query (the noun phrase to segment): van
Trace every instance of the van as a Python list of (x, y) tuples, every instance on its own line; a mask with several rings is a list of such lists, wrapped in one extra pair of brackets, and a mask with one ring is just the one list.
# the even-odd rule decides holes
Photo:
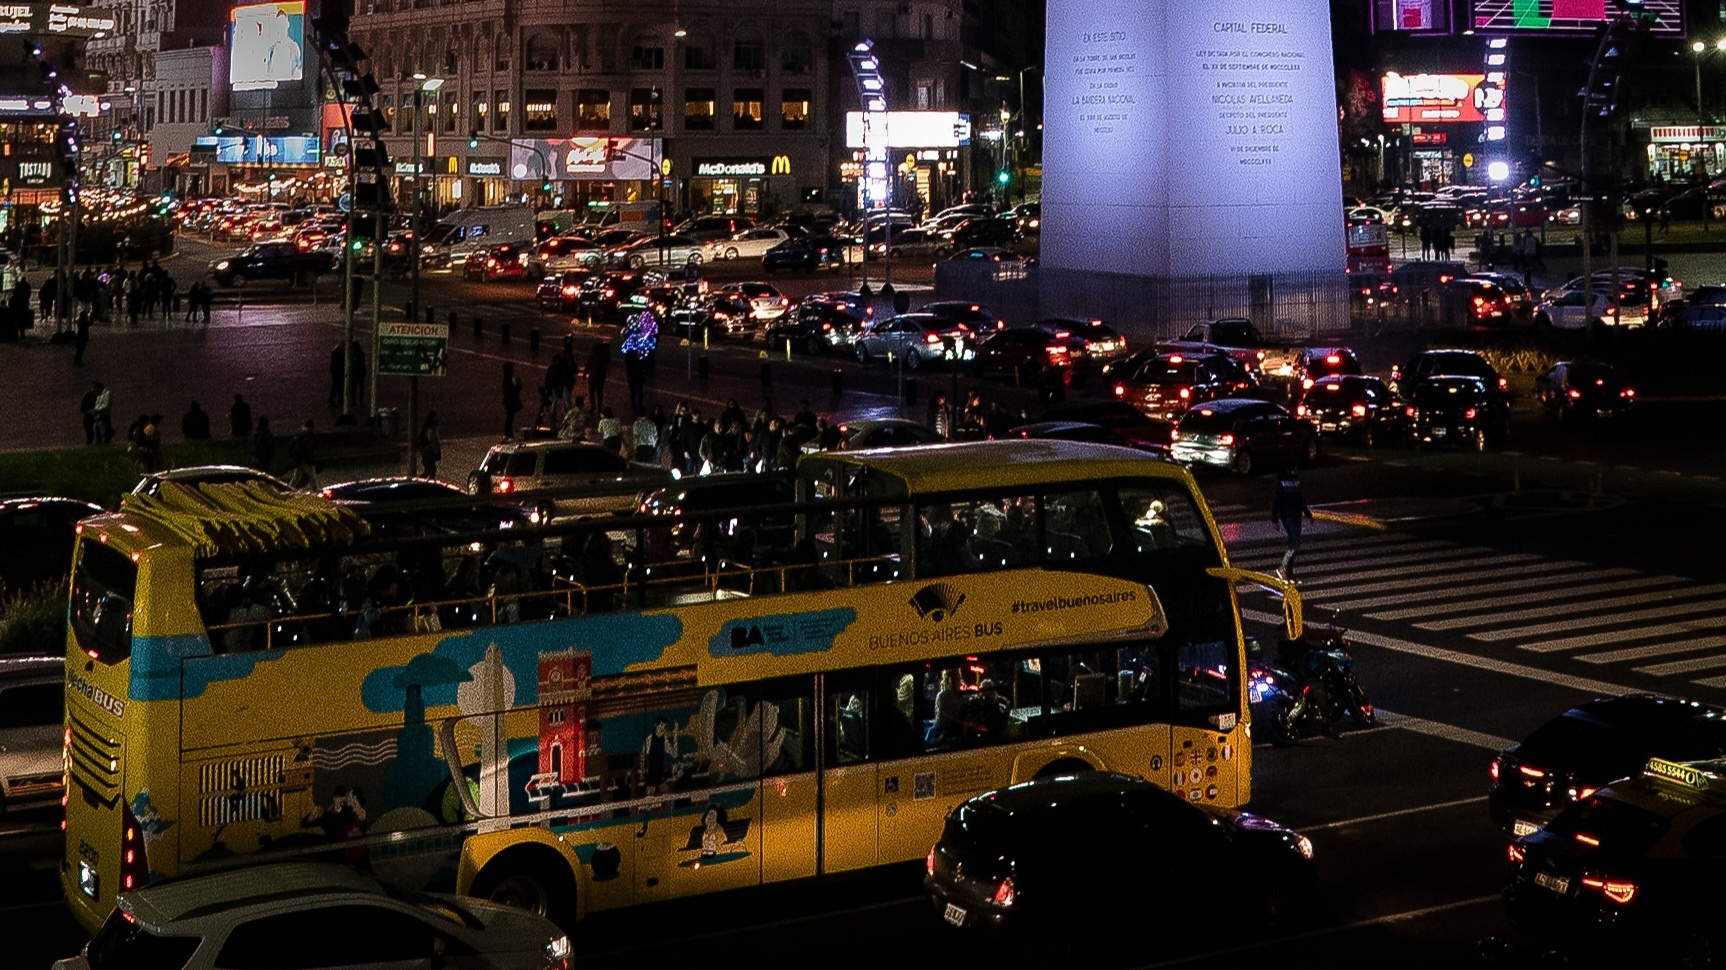
[(657, 234), (660, 208), (660, 204), (654, 200), (597, 204), (587, 218), (587, 225), (596, 227), (634, 229), (644, 233)]
[(507, 243), (529, 245), (536, 241), (535, 213), (525, 206), (466, 207), (449, 214), (439, 221), (439, 226), (448, 228), (439, 232), (439, 236), (447, 239), (447, 247), (443, 253), (451, 265), (461, 266), (475, 250), (493, 245)]

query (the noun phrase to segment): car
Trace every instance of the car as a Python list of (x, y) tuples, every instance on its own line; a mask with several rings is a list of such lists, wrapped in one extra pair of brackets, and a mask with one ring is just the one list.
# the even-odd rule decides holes
[(1100, 398), (1076, 398), (1054, 403), (1040, 414), (1041, 421), (1065, 421), (1097, 424), (1107, 429), (1124, 444), (1141, 450), (1165, 452), (1170, 442), (1172, 423), (1153, 419), (1140, 410), (1120, 400)]
[(1648, 319), (1645, 296), (1639, 291), (1624, 291), (1616, 302), (1603, 290), (1588, 292), (1578, 289), (1561, 291), (1542, 300), (1534, 307), (1533, 317), (1536, 328), (1544, 329), (1583, 330), (1593, 325), (1635, 328), (1644, 326)]
[(40, 808), (58, 809), (65, 792), (64, 698), (67, 663), (63, 654), (56, 656), (0, 656), (0, 817), (12, 817), (17, 813)]
[[(686, 557), (695, 561), (727, 559), (732, 552), (742, 553), (740, 539), (754, 546), (790, 547), (796, 518), (777, 508), (792, 504), (795, 498), (795, 477), (788, 472), (732, 472), (686, 478), (645, 495), (637, 512), (682, 520), (728, 510), (738, 510), (738, 516), (716, 524), (710, 520), (694, 524), (684, 521), (669, 527), (644, 529), (649, 564), (664, 564)], [(704, 530), (711, 529), (715, 532), (707, 541), (708, 549), (700, 550)]]
[(598, 319), (618, 316), (623, 303), (637, 290), (646, 286), (657, 285), (663, 281), (662, 275), (655, 272), (622, 271), (616, 272), (596, 273), (586, 280), (577, 296), (577, 310), (583, 314)]
[(1470, 273), (1466, 263), (1454, 261), (1428, 260), (1414, 260), (1395, 266), (1389, 274), (1389, 282), (1399, 297), (1406, 302), (1418, 302), (1424, 294), (1436, 295), (1451, 280), (1467, 277)]
[(973, 359), (976, 352), (976, 337), (967, 328), (932, 313), (907, 313), (884, 319), (872, 319), (858, 335), (853, 343), (853, 353), (859, 363), (866, 364), (876, 361), (897, 361), (910, 371), (939, 362), (959, 363)]
[(536, 303), (539, 309), (572, 312), (578, 308), (581, 291), (586, 281), (594, 275), (591, 270), (569, 270), (559, 273), (545, 276), (536, 287)]
[(858, 294), (849, 292), (817, 293), (806, 298), (769, 328), (766, 336), (772, 347), (789, 346), (806, 348), (811, 354), (834, 352), (850, 352), (857, 335), (874, 315), (874, 308), (865, 304)]
[(935, 214), (934, 219), (956, 218), (987, 217), (995, 215), (997, 211), (994, 206), (986, 203), (964, 203), (940, 210)]
[(989, 331), (1004, 329), (1006, 324), (1003, 318), (988, 307), (981, 304), (964, 301), (936, 301), (920, 305), (915, 312), (936, 315), (954, 324), (960, 325), (979, 337)]
[[(839, 423), (840, 450), (912, 447), (940, 443), (944, 440), (932, 427), (907, 419), (888, 418), (884, 419), (857, 419)], [(812, 444), (805, 444), (805, 452), (816, 450)]]
[(551, 275), (574, 270), (592, 270), (602, 266), (604, 259), (604, 250), (593, 241), (572, 235), (561, 235), (544, 240), (534, 247), (527, 263), (527, 271), (538, 276)]
[(1047, 333), (1066, 332), (1075, 367), (1085, 369), (1101, 369), (1111, 362), (1123, 358), (1128, 352), (1127, 339), (1114, 328), (1098, 318), (1057, 317), (1039, 320), (1032, 326)]
[(739, 234), (755, 227), (755, 220), (741, 216), (717, 215), (708, 215), (691, 219), (676, 227), (675, 234), (695, 240), (698, 244), (711, 241), (731, 239)]
[(520, 909), (483, 900), (417, 893), (388, 887), (345, 866), (327, 862), (293, 861), (234, 868), (180, 880), (166, 881), (119, 893), (114, 909), (80, 955), (55, 962), (53, 970), (90, 970), (147, 966), (155, 970), (206, 970), (235, 967), (329, 970), (354, 967), (486, 967), (495, 970), (568, 970), (573, 965), (569, 937), (551, 920)]
[(335, 254), (323, 249), (302, 250), (292, 241), (283, 241), (259, 242), (238, 253), (215, 260), (210, 265), (210, 273), (216, 285), (242, 287), (249, 281), (266, 279), (299, 283), (337, 269)]
[(826, 235), (811, 235), (800, 237), (791, 237), (770, 249), (762, 256), (763, 272), (768, 273), (792, 269), (813, 272), (825, 266), (840, 266), (846, 263), (847, 244), (834, 236)]
[(970, 246), (951, 253), (946, 259), (951, 262), (991, 262), (1000, 263), (1004, 262), (1023, 263), (1026, 257), (1013, 251), (995, 246)]
[(1515, 316), (1509, 297), (1491, 280), (1466, 277), (1449, 281), (1442, 289), (1441, 298), (1454, 323), (1473, 328), (1507, 325)]
[(404, 476), (390, 476), (339, 483), (324, 487), (320, 492), (322, 497), (351, 506), (382, 536), (409, 536), (479, 532), (499, 529), (526, 528), (540, 523), (540, 517), (530, 509), (502, 503), (478, 503), (459, 486), (435, 479)]
[(1596, 270), (1589, 276), (1574, 277), (1559, 287), (1545, 292), (1544, 297), (1549, 298), (1570, 292), (1579, 292), (1585, 289), (1597, 292), (1610, 292), (1615, 282), (1623, 293), (1654, 296), (1656, 306), (1686, 298), (1682, 282), (1674, 279), (1663, 267), (1664, 261), (1657, 261), (1657, 268), (1651, 271), (1642, 267), (1621, 267)]
[(500, 496), (529, 505), (545, 519), (559, 516), (607, 514), (635, 510), (643, 494), (672, 481), (670, 470), (653, 465), (628, 461), (614, 451), (598, 445), (557, 440), (543, 441), (507, 441), (492, 446), (468, 478), (467, 493), (471, 496)]
[(703, 256), (706, 261), (714, 261), (744, 259), (758, 259), (770, 249), (790, 238), (790, 234), (781, 228), (749, 228), (726, 239), (706, 241), (703, 245)]
[(216, 484), (243, 481), (257, 481), (287, 493), (295, 491), (288, 483), (267, 473), (248, 466), (215, 464), (168, 469), (147, 474), (132, 489), (133, 493), (155, 497), (160, 496), (162, 482), (171, 481), (191, 486), (203, 483)]
[(1019, 230), (1013, 219), (993, 216), (973, 216), (959, 222), (941, 233), (942, 237), (948, 240), (955, 250), (961, 250), (973, 247), (992, 247), (1009, 245), (1019, 239)]
[(735, 294), (715, 293), (695, 301), (685, 301), (671, 308), (667, 316), (668, 326), (675, 332), (686, 334), (693, 339), (707, 340), (716, 337), (739, 337), (752, 340), (761, 328), (751, 315), (749, 304)]
[(1357, 356), (1351, 348), (1330, 346), (1326, 347), (1305, 347), (1297, 354), (1291, 381), (1291, 391), (1298, 400), (1322, 377), (1337, 375), (1358, 375), (1364, 373)]
[(1507, 836), (1520, 839), (1552, 821), (1560, 812), (1616, 780), (1634, 775), (1649, 759), (1657, 757), (1677, 761), (1708, 760), (1726, 757), (1726, 708), (1666, 695), (1640, 693), (1592, 700), (1577, 705), (1548, 720), (1522, 740), (1503, 749), (1489, 765), (1488, 811), (1494, 825)]
[(1176, 461), (1190, 465), (1205, 465), (1222, 468), (1244, 476), (1265, 468), (1281, 468), (1297, 464), (1310, 465), (1318, 459), (1321, 446), (1317, 428), (1311, 421), (1296, 416), (1279, 404), (1249, 398), (1223, 398), (1203, 403), (1186, 411), (1171, 430), (1170, 455)]
[(1012, 219), (1021, 236), (1026, 235), (1035, 235), (1040, 233), (1040, 202), (1027, 202), (1018, 204), (1003, 214), (1003, 217)]
[(977, 376), (1006, 376), (1018, 384), (1038, 383), (1047, 380), (1063, 383), (1071, 382), (1073, 366), (1071, 334), (1065, 331), (1050, 332), (1037, 328), (1009, 328), (988, 333), (977, 345), (971, 368)]
[(1008, 430), (1007, 436), (1025, 439), (1042, 439), (1076, 441), (1126, 446), (1125, 442), (1109, 429), (1097, 424), (1074, 421), (1041, 421), (1024, 424)]
[(1726, 331), (1726, 305), (1718, 303), (1694, 303), (1687, 301), (1675, 301), (1661, 306), (1656, 325), (1660, 328), (1679, 331), (1718, 332)]
[(77, 524), (80, 520), (106, 511), (102, 506), (80, 499), (44, 496), (0, 500), (0, 593), (13, 593), (46, 583), (61, 583), (69, 574)]
[(1395, 395), (1407, 397), (1420, 382), (1438, 375), (1463, 375), (1479, 377), (1500, 395), (1508, 398), (1508, 381), (1478, 352), (1461, 349), (1435, 349), (1420, 353), (1401, 365), (1393, 366), (1387, 383)]
[(1408, 444), (1417, 449), (1427, 444), (1450, 445), (1484, 451), (1490, 440), (1507, 437), (1510, 429), (1508, 407), (1504, 397), (1493, 392), (1487, 383), (1479, 377), (1458, 375), (1438, 375), (1423, 381), (1404, 397), (1404, 427)]
[(1109, 374), (1115, 396), (1157, 419), (1173, 422), (1194, 405), (1213, 399), (1251, 394), (1258, 386), (1253, 374), (1228, 354), (1181, 351), (1148, 355), (1131, 368), (1113, 367)]
[(1142, 778), (1116, 773), (1085, 771), (1046, 777), (975, 795), (952, 810), (926, 860), (924, 886), (936, 918), (961, 930), (992, 935), (1041, 951), (1052, 945), (1064, 957), (1075, 938), (1086, 938), (1103, 950), (1113, 950), (1120, 942), (1081, 928), (1125, 925), (1172, 901), (1186, 900), (1196, 914), (1209, 901), (1226, 898), (1240, 904), (1237, 927), (1282, 922), (1301, 907), (1318, 885), (1311, 840), (1263, 816), (1193, 803)]
[(1719, 878), (1720, 845), (1726, 829), (1726, 765), (1717, 760), (1682, 760), (1654, 757), (1565, 808), (1545, 826), (1516, 840), (1507, 848), (1512, 870), (1503, 897), (1509, 922), (1542, 943), (1591, 966), (1652, 964), (1671, 967), (1710, 965), (1726, 943), (1718, 913), (1726, 906), (1726, 891)]
[(589, 237), (591, 242), (603, 253), (608, 253), (641, 238), (652, 235), (638, 228), (613, 228), (595, 233)]
[(1365, 205), (1345, 209), (1345, 220), (1349, 225), (1388, 224), (1391, 218), (1389, 213), (1381, 208)]
[(605, 253), (605, 265), (640, 270), (650, 266), (680, 268), (687, 264), (699, 264), (703, 261), (702, 240), (686, 235), (673, 234), (661, 236), (644, 235)]
[(1535, 302), (1533, 293), (1524, 279), (1516, 274), (1490, 271), (1478, 271), (1463, 279), (1470, 280), (1483, 280), (1493, 283), (1497, 288), (1510, 317), (1524, 318), (1530, 315)]
[(1402, 407), (1383, 380), (1377, 377), (1355, 374), (1318, 376), (1296, 407), (1296, 416), (1315, 422), (1320, 434), (1355, 440), (1369, 448), (1381, 440), (1394, 440), (1401, 437)]
[(782, 294), (777, 287), (765, 282), (744, 282), (725, 285), (721, 292), (728, 297), (747, 306), (750, 318), (758, 323), (767, 323), (778, 320), (786, 314), (791, 304), (790, 299)]
[(1600, 419), (1621, 420), (1634, 409), (1636, 393), (1617, 369), (1610, 365), (1593, 361), (1575, 361), (1563, 360), (1554, 363), (1535, 380), (1534, 391), (1536, 399), (1544, 409), (1566, 423)]
[(882, 258), (925, 257), (937, 255), (946, 249), (946, 241), (924, 229), (909, 225), (894, 224), (890, 229), (884, 226), (874, 226), (870, 228), (864, 243), (864, 254), (866, 259), (873, 260)]

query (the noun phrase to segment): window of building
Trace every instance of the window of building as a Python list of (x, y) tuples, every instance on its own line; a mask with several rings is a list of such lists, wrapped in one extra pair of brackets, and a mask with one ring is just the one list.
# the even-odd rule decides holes
[(494, 95), (494, 108), (492, 116), (492, 130), (498, 132), (506, 132), (508, 128), (509, 115), (510, 109), (509, 94), (508, 90), (495, 90)]
[(489, 99), (486, 91), (480, 90), (472, 91), (469, 125), (470, 130), (481, 130), (485, 127), (489, 113)]
[(739, 130), (759, 130), (764, 128), (764, 90), (759, 88), (739, 88), (734, 91), (733, 111), (734, 129)]
[(524, 130), (544, 131), (557, 129), (557, 91), (553, 89), (526, 89), (524, 93), (523, 124)]
[(552, 71), (558, 68), (558, 59), (556, 37), (550, 34), (537, 34), (528, 40), (526, 48), (526, 69), (530, 71)]
[(805, 130), (809, 128), (811, 111), (811, 89), (788, 88), (783, 90), (781, 112), (782, 128), (786, 130)]
[(767, 66), (765, 46), (759, 34), (745, 32), (738, 35), (734, 40), (733, 53), (733, 69), (747, 72), (765, 71)]
[(787, 74), (806, 74), (813, 70), (813, 49), (809, 36), (801, 31), (792, 31), (784, 37), (781, 52), (781, 71)]
[(935, 39), (935, 33), (934, 18), (933, 14), (925, 13), (922, 19), (922, 39), (929, 40)]
[(588, 130), (610, 130), (610, 91), (602, 89), (582, 89), (577, 92), (576, 113), (576, 128)]
[(684, 129), (689, 130), (712, 130), (714, 126), (714, 118), (716, 110), (716, 96), (713, 88), (688, 88), (685, 94)]
[(917, 110), (930, 110), (933, 106), (933, 83), (928, 80), (919, 80), (915, 87), (916, 92), (915, 97)]
[(632, 49), (630, 65), (632, 70), (662, 70), (664, 66), (664, 48), (657, 46), (648, 46), (637, 44)]
[(457, 94), (451, 90), (442, 93), (441, 123), (441, 130), (446, 133), (456, 132), (459, 112)]
[(663, 130), (663, 90), (657, 87), (632, 89), (630, 95), (630, 130), (634, 131)]
[(709, 43), (704, 41), (697, 41), (692, 34), (684, 48), (684, 68), (691, 70), (717, 70), (717, 60)]
[(459, 57), (458, 53), (455, 49), (451, 48), (446, 50), (444, 57), (444, 73), (447, 75), (454, 75), (459, 73)]
[(394, 95), (386, 94), (381, 97), (377, 114), (380, 121), (381, 129), (387, 131), (394, 130), (397, 109)]

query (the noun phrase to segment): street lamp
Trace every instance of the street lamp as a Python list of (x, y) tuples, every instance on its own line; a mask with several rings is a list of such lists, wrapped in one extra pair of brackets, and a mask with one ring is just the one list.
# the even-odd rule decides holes
[[(411, 124), (413, 147), (412, 187), (413, 191), (413, 221), (408, 249), (411, 277), (411, 292), (407, 315), (410, 321), (419, 313), (421, 246), (424, 217), (424, 204), (422, 180), (422, 147), (419, 129), (419, 122), (425, 94), (437, 92), (444, 83), (444, 79), (427, 77), (423, 72), (416, 72), (412, 75), (415, 85)], [(419, 420), (418, 411), (418, 376), (410, 376), (409, 389), (409, 414), (410, 444), (418, 441)], [(410, 446), (408, 475), (417, 475), (419, 458), (417, 447)]]
[[(1701, 67), (1702, 59), (1709, 49), (1709, 45), (1699, 40), (1692, 43), (1693, 60), (1695, 79), (1695, 93), (1699, 128), (1704, 122), (1704, 112), (1702, 100), (1702, 88)], [(1712, 47), (1717, 51), (1726, 52), (1726, 36), (1716, 41)]]

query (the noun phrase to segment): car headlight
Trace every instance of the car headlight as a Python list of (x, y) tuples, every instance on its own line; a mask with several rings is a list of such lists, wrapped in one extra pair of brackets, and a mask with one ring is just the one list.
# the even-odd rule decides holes
[(1314, 855), (1313, 845), (1309, 837), (1302, 835), (1296, 837), (1295, 845), (1297, 850), (1305, 859), (1310, 861)]
[(221, 260), (216, 263), (214, 268), (219, 271), (224, 271), (228, 269), (231, 264), (229, 260)]

